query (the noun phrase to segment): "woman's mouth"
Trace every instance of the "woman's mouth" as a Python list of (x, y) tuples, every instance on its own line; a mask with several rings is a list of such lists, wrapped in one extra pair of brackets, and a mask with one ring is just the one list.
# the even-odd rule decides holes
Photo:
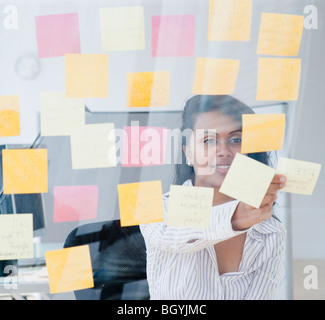
[(214, 167), (215, 171), (219, 173), (224, 175), (227, 174), (228, 171), (230, 167), (230, 165), (217, 165), (215, 166)]

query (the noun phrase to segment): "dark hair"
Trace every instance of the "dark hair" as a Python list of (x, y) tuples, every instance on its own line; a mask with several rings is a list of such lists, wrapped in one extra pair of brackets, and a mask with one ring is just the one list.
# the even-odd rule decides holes
[[(233, 97), (228, 95), (195, 95), (186, 101), (182, 116), (182, 124), (181, 131), (182, 133), (189, 129), (194, 131), (194, 126), (198, 115), (205, 112), (217, 111), (234, 119), (237, 123), (242, 124), (242, 114), (254, 114), (255, 112), (249, 107), (240, 101)], [(182, 134), (182, 141), (181, 160), (176, 165), (176, 173), (174, 183), (181, 186), (186, 180), (191, 179), (194, 185), (194, 176), (195, 176), (193, 167), (186, 164), (186, 158), (183, 150), (183, 146), (186, 145), (187, 136)], [(266, 152), (261, 152), (259, 153), (252, 153), (248, 154), (249, 157), (254, 159), (267, 165), (269, 165), (269, 154)]]

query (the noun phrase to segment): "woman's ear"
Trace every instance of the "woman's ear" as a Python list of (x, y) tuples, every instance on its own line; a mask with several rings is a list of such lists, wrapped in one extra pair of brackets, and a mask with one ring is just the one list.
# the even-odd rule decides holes
[(186, 163), (190, 166), (192, 166), (194, 162), (194, 159), (190, 148), (185, 145), (183, 145), (183, 151), (185, 155), (186, 159)]

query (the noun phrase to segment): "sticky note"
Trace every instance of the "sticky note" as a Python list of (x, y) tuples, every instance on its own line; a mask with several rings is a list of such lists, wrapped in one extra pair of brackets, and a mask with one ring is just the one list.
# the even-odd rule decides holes
[(239, 60), (229, 59), (205, 58), (200, 57), (196, 61), (196, 68), (194, 81), (192, 91), (193, 94), (232, 94), (234, 90), (237, 79), (240, 64)]
[(113, 123), (101, 123), (99, 124), (89, 124), (79, 127), (74, 127), (70, 136), (72, 163), (72, 169), (86, 169), (93, 168), (116, 167), (116, 157), (115, 134), (115, 128)]
[(222, 184), (219, 190), (222, 193), (256, 208), (259, 208), (271, 183), (275, 173), (275, 169), (237, 152), (236, 155)]
[(168, 215), (166, 224), (172, 226), (176, 226), (194, 228), (209, 228), (214, 191), (213, 188), (172, 185), (170, 189), (170, 196), (168, 206)]
[(54, 186), (53, 189), (54, 213), (53, 221), (55, 222), (78, 221), (96, 218), (97, 214), (98, 202), (98, 185), (74, 185), (72, 186)]
[(300, 82), (301, 64), (301, 60), (294, 58), (259, 58), (258, 61), (257, 99), (258, 100), (298, 100)]
[(261, 22), (258, 41), (257, 54), (284, 56), (297, 56), (299, 51), (303, 31), (304, 17), (303, 15), (296, 15), (272, 13), (263, 12), (261, 15)]
[(59, 293), (80, 290), (94, 287), (92, 267), (90, 253), (88, 245), (84, 245), (80, 246), (72, 247), (50, 251), (45, 252), (46, 266), (48, 270), (50, 293)]
[(123, 138), (123, 151), (122, 166), (129, 167), (136, 167), (158, 165), (163, 165), (164, 163), (166, 147), (167, 135), (167, 128), (163, 127), (156, 127), (134, 126), (128, 126), (123, 128), (124, 137)]
[(188, 57), (194, 55), (195, 31), (195, 15), (154, 15), (152, 18), (152, 57)]
[(252, 12), (252, 0), (210, 0), (209, 3), (208, 41), (250, 41)]
[(48, 172), (47, 153), (47, 149), (8, 149), (2, 151), (3, 163), (3, 184), (4, 194), (14, 194), (37, 193), (44, 193), (48, 191)]
[(108, 98), (108, 83), (109, 79), (108, 72), (108, 55), (104, 54), (65, 54), (65, 93), (67, 98)]
[(62, 136), (71, 134), (71, 128), (78, 125), (80, 126), (85, 124), (85, 103), (83, 98), (66, 98), (64, 92), (42, 92), (40, 98), (40, 110), (41, 108), (40, 116), (40, 120), (41, 136)]
[(320, 173), (321, 169), (321, 164), (299, 160), (287, 158), (280, 157), (277, 164), (276, 173), (284, 175), (287, 178), (285, 187), (280, 190), (285, 192), (301, 194), (308, 195), (312, 195)]
[(285, 114), (242, 114), (242, 134), (241, 153), (250, 153), (270, 151), (277, 150), (281, 150), (282, 148), (285, 132)]
[(5, 96), (0, 96), (0, 137), (15, 136), (20, 136), (20, 118), (19, 99), (19, 95), (7, 95)]
[(34, 254), (33, 247), (33, 215), (28, 213), (24, 214), (0, 214), (0, 260), (22, 259), (33, 258)]
[(157, 71), (153, 72), (145, 72), (127, 73), (127, 107), (140, 107), (163, 106), (168, 106), (169, 102), (170, 81), (169, 72), (167, 71)]
[(155, 222), (160, 222), (164, 220), (162, 197), (162, 190), (161, 181), (147, 181), (143, 182), (140, 182), (124, 184), (118, 184), (118, 194), (120, 214), (120, 222), (122, 227), (127, 226), (143, 224)]
[(80, 53), (80, 41), (79, 24), (78, 13), (67, 13), (65, 14), (61, 14), (38, 16), (35, 17), (36, 34), (38, 54), (39, 58), (63, 56), (67, 53)]
[(144, 15), (144, 11), (143, 7), (137, 6), (132, 7), (120, 7), (100, 8), (101, 37), (102, 51), (114, 51), (137, 50), (145, 50), (145, 38)]

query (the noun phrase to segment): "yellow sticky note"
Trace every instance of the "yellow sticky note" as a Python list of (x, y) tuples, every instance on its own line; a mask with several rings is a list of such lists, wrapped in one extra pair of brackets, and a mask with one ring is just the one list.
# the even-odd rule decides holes
[(275, 13), (261, 13), (261, 22), (257, 50), (257, 54), (284, 56), (297, 56), (300, 46), (302, 36), (304, 20), (304, 16), (302, 15), (279, 14)]
[(280, 190), (285, 192), (301, 194), (312, 195), (314, 189), (318, 179), (321, 169), (321, 164), (293, 159), (279, 157), (276, 172), (276, 173), (284, 175), (287, 179), (285, 187)]
[(33, 258), (34, 254), (33, 249), (33, 214), (2, 214), (0, 217), (0, 260), (22, 259)]
[(234, 90), (238, 75), (240, 62), (239, 60), (229, 59), (203, 58), (197, 58), (196, 63), (196, 69), (192, 92), (194, 94), (232, 94)]
[(85, 104), (83, 98), (66, 98), (64, 92), (42, 92), (40, 99), (41, 103), (40, 122), (41, 132), (41, 136), (58, 136), (71, 135), (71, 127), (78, 125), (80, 126), (85, 124)]
[(294, 58), (258, 58), (258, 70), (257, 93), (256, 100), (298, 100), (300, 82), (301, 64), (301, 60)]
[(194, 228), (209, 228), (210, 224), (211, 212), (214, 192), (213, 188), (172, 185), (170, 189), (170, 196), (168, 206), (168, 215), (166, 224), (172, 226), (176, 226)]
[(14, 194), (37, 193), (44, 193), (48, 191), (48, 172), (47, 153), (47, 149), (9, 149), (2, 151), (3, 161), (3, 182), (4, 194)]
[(219, 190), (222, 193), (256, 208), (259, 208), (270, 185), (275, 173), (275, 169), (272, 168), (247, 156), (237, 153), (223, 182)]
[(162, 106), (168, 106), (169, 102), (169, 94), (170, 80), (168, 71), (157, 71), (153, 72), (147, 72), (127, 73), (127, 107), (139, 107)]
[(285, 114), (242, 114), (242, 136), (241, 153), (251, 153), (278, 150), (282, 149), (283, 142), (285, 133)]
[(70, 136), (71, 145), (72, 167), (74, 169), (82, 169), (97, 168), (112, 167), (116, 167), (116, 157), (115, 134), (115, 128), (114, 123), (102, 123), (98, 124), (89, 124), (82, 126), (73, 127)]
[(144, 11), (143, 7), (137, 6), (130, 7), (119, 7), (101, 8), (100, 11), (101, 35), (102, 50), (106, 51), (141, 50), (145, 50), (145, 39), (144, 16)]
[(252, 12), (252, 0), (210, 0), (209, 5), (209, 13), (208, 36), (208, 41), (250, 41)]
[(108, 98), (108, 55), (104, 54), (65, 54), (65, 93), (67, 98)]
[(88, 245), (84, 245), (45, 252), (46, 265), (48, 270), (50, 291), (52, 293), (60, 293), (90, 288), (94, 287), (93, 275), (90, 254)]
[(156, 222), (160, 222), (164, 220), (162, 197), (162, 190), (161, 181), (145, 181), (147, 182), (142, 182), (123, 184), (118, 185), (118, 192), (121, 227)]
[(0, 137), (13, 136), (20, 136), (20, 124), (19, 101), (19, 95), (9, 95), (7, 96), (0, 96)]

